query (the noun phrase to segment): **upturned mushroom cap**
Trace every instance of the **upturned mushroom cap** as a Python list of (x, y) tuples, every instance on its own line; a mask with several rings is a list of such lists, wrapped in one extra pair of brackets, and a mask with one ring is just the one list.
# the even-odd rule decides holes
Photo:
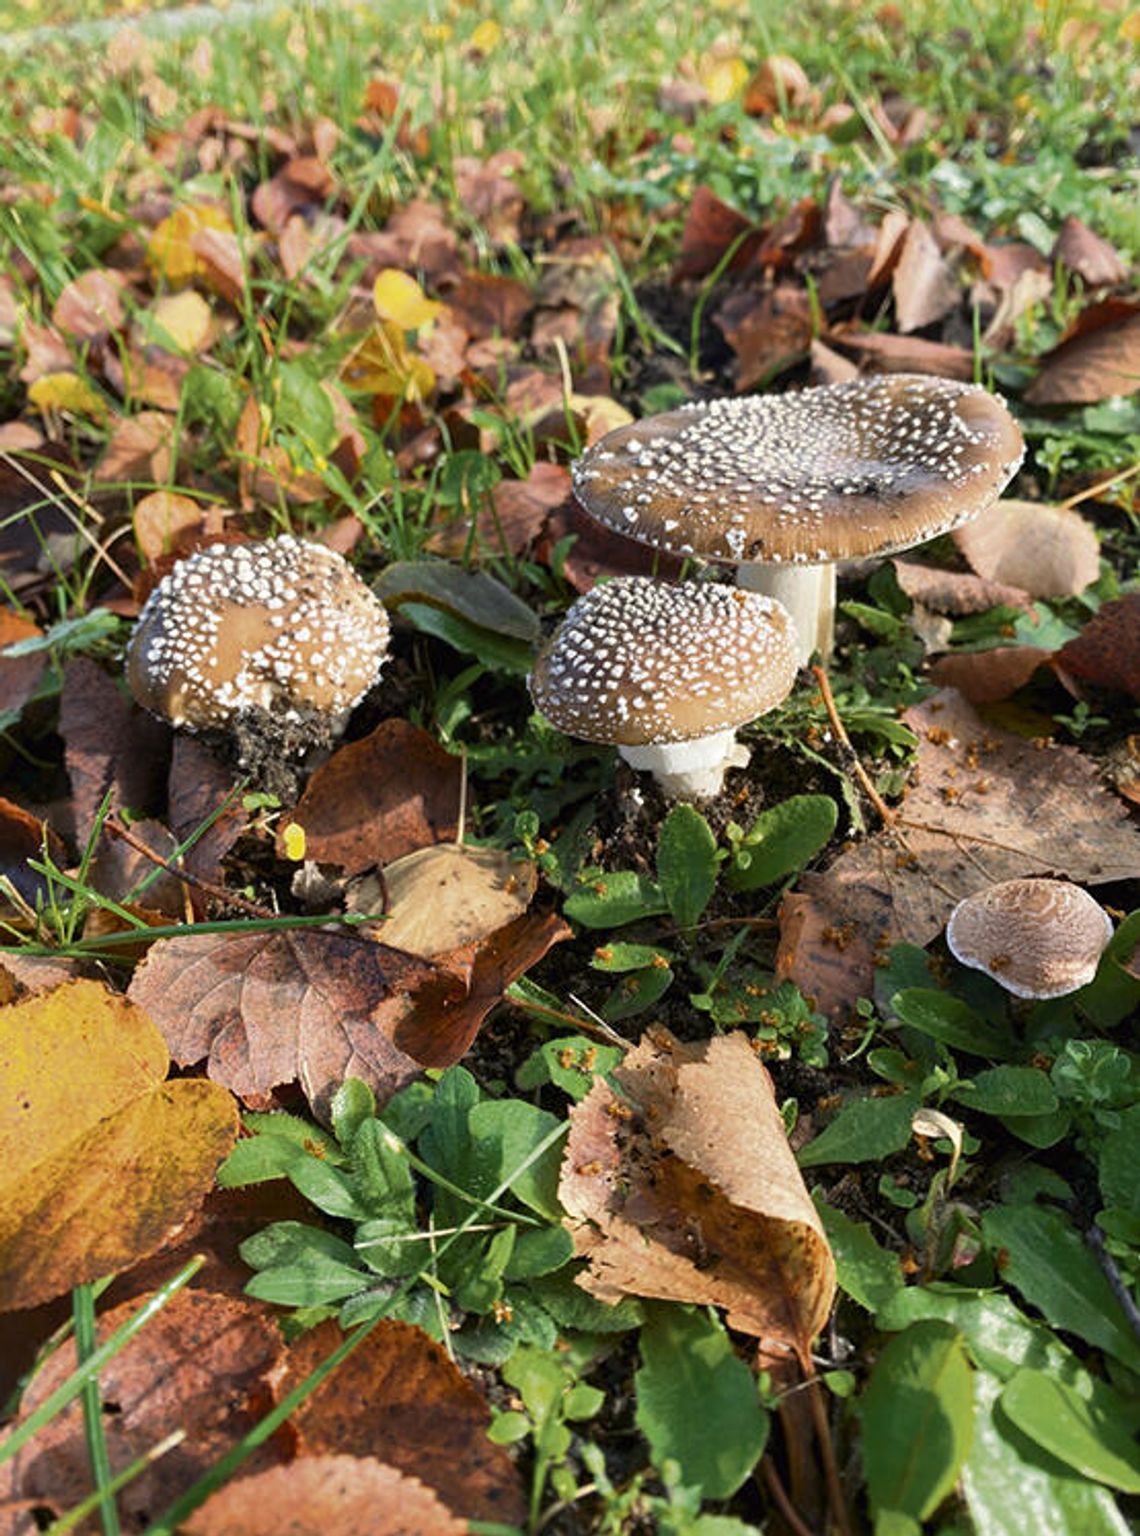
[(997, 883), (961, 901), (951, 915), (945, 935), (952, 954), (963, 964), (985, 972), (1014, 996), (1040, 1000), (1066, 995), (1091, 981), (1113, 930), (1108, 915), (1088, 892), (1071, 883), (1045, 878), (1020, 878)]
[(963, 522), (994, 500), (1017, 469), (1024, 451), (1020, 430), (1000, 399), (978, 387), (927, 376), (898, 374), (869, 377), (799, 392), (693, 404), (619, 428), (590, 448), (574, 465), (574, 489), (582, 505), (599, 521), (629, 537), (658, 548), (722, 562), (786, 562), (820, 564), (909, 548)]
[(127, 654), (127, 679), (135, 697), (146, 708), (187, 729), (227, 728), (241, 714), (258, 709), (286, 719), (334, 721), (352, 707), (376, 681), (386, 652), (389, 626), (384, 608), (341, 556), (325, 547), (286, 536), (254, 544), (212, 545), (179, 562), (154, 590), (142, 611)]
[(794, 634), (784, 609), (771, 599), (735, 588), (703, 583), (667, 584), (637, 577), (617, 579), (594, 588), (575, 602), (536, 660), (529, 687), (538, 710), (559, 729), (582, 740), (621, 746), (655, 745), (693, 740), (746, 723), (774, 707), (790, 692), (795, 676)]

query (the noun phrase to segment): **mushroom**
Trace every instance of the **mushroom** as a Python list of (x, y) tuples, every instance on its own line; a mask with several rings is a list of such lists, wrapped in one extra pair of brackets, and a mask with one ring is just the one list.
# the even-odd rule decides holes
[(869, 377), (789, 394), (695, 403), (616, 429), (590, 448), (574, 465), (574, 492), (587, 511), (606, 526), (653, 547), (737, 566), (737, 585), (776, 597), (788, 609), (800, 638), (799, 662), (804, 665), (816, 648), (826, 657), (833, 642), (836, 561), (901, 551), (965, 522), (996, 499), (1019, 465), (1024, 450), (1020, 430), (1000, 399), (976, 386), (928, 376), (899, 374)]
[(955, 908), (946, 927), (947, 944), (955, 958), (966, 966), (981, 970), (1016, 997), (1039, 1000), (1063, 996), (1087, 984), (1095, 975), (1101, 955), (1114, 932), (1108, 914), (1085, 890), (1068, 882), (1046, 878), (1017, 878), (994, 884), (964, 899)]
[(632, 768), (651, 772), (667, 798), (706, 799), (719, 793), (726, 769), (747, 764), (749, 751), (735, 740), (734, 729), (771, 709), (789, 694), (796, 672), (794, 630), (782, 605), (765, 596), (711, 583), (663, 584), (640, 576), (602, 583), (575, 602), (539, 655), (528, 683), (537, 709), (558, 729), (583, 740), (614, 745)]
[(297, 752), (339, 733), (351, 709), (377, 680), (387, 647), (389, 626), (385, 609), (340, 555), (318, 544), (286, 536), (255, 544), (213, 544), (177, 563), (152, 592), (141, 613), (127, 652), (127, 679), (141, 705), (187, 731), (230, 730), (252, 717), (279, 728), (278, 747)]

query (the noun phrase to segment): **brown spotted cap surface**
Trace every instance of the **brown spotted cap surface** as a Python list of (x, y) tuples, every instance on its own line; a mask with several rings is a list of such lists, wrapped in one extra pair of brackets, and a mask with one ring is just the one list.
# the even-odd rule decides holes
[(224, 728), (243, 712), (258, 709), (292, 719), (332, 718), (351, 708), (376, 681), (386, 652), (389, 626), (385, 609), (340, 555), (323, 547), (287, 536), (258, 543), (209, 546), (178, 563), (152, 593), (141, 614), (127, 653), (127, 677), (133, 693), (143, 706), (186, 729)]
[(667, 584), (641, 577), (616, 579), (594, 588), (575, 602), (536, 660), (529, 687), (538, 710), (557, 728), (582, 740), (622, 746), (637, 746), (690, 740), (748, 722), (778, 704), (791, 690), (797, 669), (794, 634), (786, 612), (775, 600), (736, 588), (703, 583)]
[(1108, 915), (1088, 892), (1071, 883), (1044, 878), (1020, 878), (997, 883), (961, 901), (952, 914), (945, 933), (950, 951), (962, 964), (984, 971), (1015, 996), (1040, 1000), (1065, 995), (1091, 982), (1113, 930)]
[(574, 488), (579, 501), (599, 522), (638, 541), (675, 552), (718, 561), (826, 563), (909, 548), (969, 519), (996, 499), (1019, 465), (1024, 450), (1020, 430), (1000, 399), (975, 386), (925, 375), (880, 375), (794, 393), (712, 401), (687, 406), (619, 428), (590, 448), (574, 465)]

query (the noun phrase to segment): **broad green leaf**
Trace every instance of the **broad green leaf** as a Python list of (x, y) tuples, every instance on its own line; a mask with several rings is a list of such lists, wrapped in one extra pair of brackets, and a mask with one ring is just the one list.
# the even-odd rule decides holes
[(614, 943), (600, 946), (595, 949), (590, 961), (591, 968), (607, 973), (619, 973), (643, 969), (651, 965), (671, 965), (672, 957), (668, 951), (653, 945), (626, 943)]
[(798, 1161), (801, 1169), (832, 1163), (856, 1163), (879, 1160), (906, 1147), (911, 1137), (911, 1124), (918, 1100), (912, 1095), (906, 1093), (884, 1097), (856, 1099), (846, 1104), (831, 1123), (815, 1138), (798, 1152)]
[(354, 1186), (362, 1203), (371, 1215), (402, 1220), (409, 1224), (414, 1221), (415, 1199), (415, 1185), (407, 1154), (400, 1145), (393, 1145), (392, 1133), (378, 1120), (369, 1117), (360, 1124), (352, 1141), (351, 1151)]
[(671, 809), (660, 828), (656, 856), (657, 878), (671, 915), (679, 929), (691, 928), (701, 917), (715, 889), (718, 863), (716, 841), (706, 819), (691, 804), (679, 803)]
[(488, 668), (505, 670), (524, 675), (530, 670), (534, 656), (533, 648), (526, 642), (473, 623), (460, 615), (428, 603), (405, 601), (399, 611), (422, 632), (443, 640), (464, 654), (471, 655)]
[(463, 1311), (487, 1313), (502, 1297), (504, 1272), (512, 1255), (518, 1229), (512, 1224), (494, 1233), (480, 1244), (473, 1257), (465, 1263), (454, 1291), (457, 1304)]
[(376, 593), (388, 607), (400, 607), (408, 603), (427, 604), (450, 613), (471, 626), (516, 639), (529, 646), (536, 644), (540, 636), (540, 625), (535, 613), (498, 580), (483, 571), (468, 571), (446, 560), (399, 562), (385, 567), (375, 586)]
[(259, 1300), (295, 1307), (328, 1305), (352, 1296), (366, 1288), (370, 1278), (365, 1272), (314, 1255), (297, 1264), (286, 1267), (273, 1267), (259, 1271), (246, 1284), (245, 1293)]
[(667, 1457), (680, 1463), (683, 1484), (699, 1487), (705, 1499), (727, 1498), (742, 1485), (764, 1450), (768, 1432), (768, 1415), (759, 1400), (756, 1383), (748, 1367), (736, 1355), (724, 1327), (712, 1313), (686, 1307), (654, 1305), (640, 1334), (641, 1367), (635, 1375), (637, 1423), (649, 1442), (655, 1466), (660, 1467)]
[(361, 1079), (349, 1077), (335, 1092), (331, 1106), (331, 1117), (336, 1139), (342, 1146), (347, 1147), (362, 1124), (376, 1115), (376, 1105), (375, 1096), (370, 1086)]
[(772, 884), (801, 869), (826, 845), (835, 829), (838, 818), (837, 805), (828, 795), (800, 795), (791, 797), (761, 814), (742, 840), (740, 848), (748, 854), (747, 867), (731, 866), (726, 878), (728, 885), (735, 891), (748, 891)]
[(607, 872), (593, 871), (586, 874), (583, 881), (565, 901), (563, 910), (566, 916), (588, 928), (608, 928), (664, 913), (668, 910), (668, 904), (659, 886), (647, 877), (632, 871)]
[[(240, 1243), (239, 1252), (244, 1262), (255, 1270), (299, 1264), (308, 1258), (330, 1259), (342, 1265), (356, 1267), (356, 1254), (351, 1244), (324, 1229), (291, 1220), (274, 1223)], [(358, 1288), (367, 1278), (356, 1268)]]
[(336, 1138), (321, 1127), (299, 1115), (278, 1111), (263, 1113), (246, 1111), (242, 1117), (244, 1127), (258, 1136), (267, 1135), (283, 1137), (323, 1160), (339, 1165), (346, 1161), (344, 1153)]
[(1009, 1055), (1011, 1043), (1008, 1037), (988, 1025), (963, 1001), (945, 992), (925, 987), (909, 987), (894, 994), (890, 1001), (890, 1010), (901, 1022), (946, 1045), (977, 1056), (1001, 1060)]
[(1058, 1106), (1054, 1111), (1038, 1115), (1016, 1115), (1002, 1118), (1002, 1122), (1009, 1131), (1030, 1146), (1038, 1150), (1045, 1150), (1056, 1145), (1065, 1138), (1071, 1126), (1072, 1118), (1068, 1109)]
[(602, 1005), (601, 1014), (608, 1023), (614, 1023), (637, 1015), (654, 1006), (668, 989), (674, 978), (674, 972), (668, 967), (650, 966), (644, 970), (628, 973), (614, 987)]
[(1134, 1371), (1140, 1370), (1140, 1346), (1098, 1262), (1069, 1220), (1059, 1212), (1042, 1206), (995, 1206), (983, 1216), (983, 1233), (1005, 1280), (1012, 1285), (1056, 1327), (1072, 1332), (1097, 1348), (1103, 1349)]
[(975, 1437), (962, 1471), (961, 1484), (976, 1536), (1128, 1536), (1129, 1527), (1106, 1489), (1072, 1474), (1067, 1467), (1045, 1454), (1012, 1423), (997, 1404), (1002, 1382), (984, 1370), (975, 1373)]
[(969, 1081), (958, 1085), (952, 1092), (952, 1097), (977, 1112), (1006, 1117), (1051, 1115), (1059, 1107), (1056, 1094), (1048, 1075), (1038, 1068), (1025, 1066), (999, 1066), (973, 1075)]
[(891, 1301), (905, 1284), (898, 1254), (885, 1250), (877, 1243), (867, 1223), (857, 1223), (835, 1208), (818, 1199), (815, 1203), (836, 1262), (838, 1283), (843, 1291), (873, 1313), (877, 1313)]
[(586, 1097), (598, 1075), (603, 1075), (618, 1065), (624, 1054), (619, 1047), (602, 1045), (585, 1036), (569, 1036), (546, 1041), (529, 1057), (516, 1074), (518, 1088), (530, 1090), (550, 1081), (576, 1101)]
[(5, 1149), (0, 1168), (0, 1310), (33, 1306), (80, 1284), (132, 1265), (159, 1247), (199, 1206), (221, 1161), (235, 1144), (239, 1120), (231, 1094), (202, 1078), (165, 1081), (170, 1058), (161, 1034), (141, 1008), (94, 981), (77, 981), (0, 1009), (0, 1138)]
[(552, 1273), (570, 1261), (574, 1255), (574, 1244), (569, 1232), (560, 1225), (538, 1230), (518, 1229), (513, 1251), (504, 1271), (504, 1278), (508, 1280), (523, 1280)]
[(526, 1205), (551, 1221), (560, 1222), (563, 1213), (557, 1198), (558, 1175), (562, 1152), (561, 1142), (554, 1142), (537, 1160), (524, 1167), (533, 1152), (562, 1123), (554, 1115), (522, 1100), (486, 1100), (470, 1110), (468, 1123), (472, 1142), (472, 1159), (479, 1193), (485, 1194), (510, 1177), (511, 1192)]
[(1047, 1326), (1027, 1317), (1002, 1293), (967, 1290), (959, 1286), (937, 1284), (929, 1286), (910, 1286), (897, 1292), (878, 1313), (877, 1322), (886, 1331), (900, 1331), (921, 1320), (941, 1319), (958, 1329), (976, 1363), (1004, 1381), (1023, 1365), (1043, 1366), (1058, 1372), (1077, 1361)]
[(1099, 1182), (1105, 1205), (1140, 1214), (1140, 1181), (1137, 1177), (1137, 1171), (1140, 1167), (1140, 1103), (1123, 1111), (1120, 1115), (1118, 1127), (1106, 1134), (1099, 1147)]
[(372, 1272), (388, 1278), (404, 1277), (430, 1265), (432, 1256), (427, 1234), (418, 1232), (410, 1222), (400, 1217), (378, 1217), (356, 1225), (355, 1251)]
[(861, 1403), (863, 1463), (877, 1530), (879, 1513), (892, 1512), (917, 1521), (928, 1517), (953, 1487), (972, 1441), (974, 1412), (972, 1374), (958, 1330), (940, 1321), (918, 1322), (890, 1340), (876, 1362)]
[(636, 1298), (627, 1296), (615, 1304), (599, 1301), (575, 1283), (572, 1271), (566, 1268), (533, 1281), (529, 1288), (562, 1329), (604, 1334), (628, 1331), (640, 1325), (644, 1317), (643, 1304)]
[(1012, 1377), (1001, 1393), (1000, 1407), (1012, 1422), (1037, 1445), (1084, 1476), (1128, 1493), (1140, 1493), (1140, 1446), (1127, 1430), (1048, 1372), (1023, 1368)]

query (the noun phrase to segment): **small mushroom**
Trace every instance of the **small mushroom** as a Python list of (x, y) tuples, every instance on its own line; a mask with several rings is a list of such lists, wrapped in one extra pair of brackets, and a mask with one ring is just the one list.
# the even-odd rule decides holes
[(286, 536), (254, 544), (214, 544), (179, 562), (156, 587), (143, 608), (127, 652), (127, 679), (141, 705), (187, 731), (228, 730), (253, 717), (278, 728), (278, 746), (297, 752), (339, 733), (351, 709), (377, 680), (386, 651), (389, 627), (385, 609), (340, 555), (323, 546)]
[(928, 376), (898, 374), (869, 377), (794, 393), (696, 403), (619, 428), (590, 448), (574, 466), (574, 488), (580, 503), (601, 523), (633, 539), (674, 553), (736, 565), (738, 585), (776, 597), (788, 609), (800, 638), (800, 664), (817, 649), (826, 657), (834, 640), (835, 562), (905, 550), (968, 520), (995, 500), (1022, 461), (1022, 433), (1000, 399), (975, 386)]
[(955, 908), (946, 927), (947, 944), (955, 958), (968, 967), (981, 970), (1016, 997), (1038, 1000), (1053, 998), (1073, 992), (1093, 979), (1101, 956), (1114, 931), (1109, 916), (1090, 894), (1072, 883), (1048, 878), (1019, 878), (997, 883), (963, 900)]
[(529, 684), (536, 707), (557, 728), (582, 740), (613, 745), (633, 768), (651, 772), (667, 798), (706, 799), (719, 794), (726, 769), (746, 765), (749, 753), (735, 738), (734, 729), (768, 711), (788, 696), (796, 674), (794, 631), (783, 607), (769, 597), (709, 583), (666, 584), (638, 577), (616, 579), (594, 588), (575, 602), (538, 656)]

